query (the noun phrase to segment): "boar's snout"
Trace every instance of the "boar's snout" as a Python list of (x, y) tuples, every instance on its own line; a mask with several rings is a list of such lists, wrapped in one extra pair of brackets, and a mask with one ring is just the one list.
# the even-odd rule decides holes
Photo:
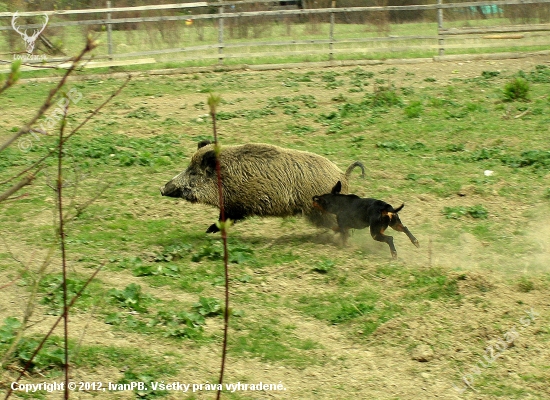
[(182, 188), (178, 187), (171, 182), (168, 182), (167, 184), (160, 188), (161, 194), (163, 196), (175, 197), (177, 198), (182, 197), (183, 193)]
[(187, 187), (181, 187), (176, 185), (170, 181), (164, 186), (160, 188), (161, 194), (163, 196), (178, 198), (182, 198), (188, 201), (194, 203), (198, 201), (194, 192), (191, 188)]

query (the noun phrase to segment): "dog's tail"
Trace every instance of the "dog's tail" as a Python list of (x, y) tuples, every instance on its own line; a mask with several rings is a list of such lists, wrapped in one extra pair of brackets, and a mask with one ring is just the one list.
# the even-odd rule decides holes
[(348, 167), (345, 173), (346, 178), (350, 178), (349, 177), (352, 171), (355, 167), (360, 167), (362, 171), (362, 175), (361, 176), (364, 180), (365, 176), (365, 169), (364, 164), (358, 161), (355, 161)]
[(404, 207), (404, 202), (401, 206), (396, 209), (393, 210), (393, 213), (397, 213), (403, 209)]

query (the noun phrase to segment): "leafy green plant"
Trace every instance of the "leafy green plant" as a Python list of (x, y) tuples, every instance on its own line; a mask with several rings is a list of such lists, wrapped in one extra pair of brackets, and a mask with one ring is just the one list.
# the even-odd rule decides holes
[(367, 102), (373, 107), (383, 107), (402, 106), (402, 101), (393, 85), (388, 86), (377, 86), (372, 94), (366, 96)]
[(294, 104), (287, 104), (283, 106), (283, 113), (287, 115), (298, 115), (300, 110), (299, 106), (298, 106)]
[[(48, 313), (54, 315), (61, 315), (63, 312), (63, 279), (62, 275), (56, 274), (46, 276), (40, 283), (41, 290), (46, 292), (44, 296), (39, 303), (48, 306)], [(66, 278), (67, 296), (69, 302), (82, 288), (87, 281), (73, 278)], [(82, 303), (86, 300), (90, 298), (89, 287), (83, 291), (76, 304), (82, 306)]]
[(248, 262), (254, 259), (254, 254), (253, 250), (249, 247), (244, 245), (237, 246), (229, 246), (229, 263), (242, 264)]
[(335, 265), (335, 264), (332, 260), (326, 259), (316, 263), (314, 267), (313, 266), (312, 271), (320, 273), (325, 274), (331, 271)]
[(219, 300), (215, 298), (200, 297), (199, 302), (194, 304), (193, 308), (196, 312), (204, 317), (209, 317), (219, 315), (222, 313), (222, 309)]
[(196, 339), (202, 336), (203, 326), (205, 322), (205, 317), (199, 313), (193, 312), (189, 313), (184, 311), (177, 312), (169, 311), (158, 311), (154, 318), (149, 321), (148, 327), (163, 326), (165, 331), (164, 336), (169, 337)]
[(361, 148), (364, 141), (365, 141), (365, 137), (364, 135), (360, 135), (351, 138), (350, 141), (352, 143), (352, 147), (357, 148), (357, 149)]
[(287, 125), (286, 129), (288, 133), (294, 134), (298, 136), (302, 136), (307, 135), (316, 131), (316, 129), (310, 126), (302, 125)]
[(465, 151), (465, 145), (463, 144), (449, 144), (445, 146), (445, 151), (452, 152), (460, 152)]
[(160, 117), (156, 112), (152, 111), (145, 107), (142, 106), (127, 114), (127, 118), (148, 119), (155, 119)]
[(382, 149), (394, 151), (401, 151), (406, 152), (418, 150), (422, 150), (426, 149), (426, 145), (420, 142), (417, 142), (410, 146), (400, 141), (389, 141), (385, 142), (380, 142), (376, 143), (376, 147)]
[(165, 120), (161, 122), (161, 125), (166, 126), (179, 126), (183, 124), (179, 121), (172, 118), (166, 118)]
[(18, 329), (21, 328), (21, 322), (17, 318), (13, 317), (8, 317), (4, 319), (4, 324), (0, 328), (0, 343), (11, 343), (15, 337)]
[[(45, 343), (42, 348), (33, 359), (33, 360), (30, 364), (29, 371), (34, 372), (41, 372), (55, 368), (62, 368), (64, 364), (64, 351), (59, 340), (51, 336)], [(14, 357), (19, 362), (21, 366), (27, 365), (31, 359), (31, 357), (37, 348), (40, 342), (39, 340), (31, 338), (23, 338), (17, 345)]]
[(414, 101), (407, 105), (404, 109), (405, 115), (409, 118), (419, 118), (423, 111), (422, 102), (418, 101)]
[(213, 261), (217, 260), (221, 260), (223, 257), (223, 250), (222, 246), (220, 242), (214, 241), (202, 246), (200, 250), (192, 255), (191, 261), (196, 262), (200, 262), (204, 258), (206, 258)]
[(268, 98), (266, 107), (269, 108), (279, 107), (283, 105), (288, 104), (291, 100), (291, 98), (282, 96), (274, 96), (276, 97)]
[(519, 75), (523, 78), (528, 80), (529, 82), (536, 83), (550, 83), (550, 68), (546, 65), (540, 64), (536, 65), (534, 70), (527, 73), (520, 71)]
[(529, 82), (525, 78), (518, 77), (505, 84), (503, 95), (505, 101), (516, 101), (518, 100), (523, 101), (527, 101), (529, 96), (530, 88)]
[(476, 205), (474, 206), (466, 207), (462, 206), (452, 207), (444, 207), (443, 213), (447, 219), (458, 219), (464, 216), (469, 216), (476, 219), (486, 219), (488, 216), (488, 212), (483, 205)]
[(488, 216), (488, 212), (486, 208), (484, 206), (480, 205), (476, 205), (467, 208), (467, 212), (472, 218), (481, 219), (486, 219)]
[(522, 276), (517, 284), (518, 290), (521, 292), (526, 293), (531, 291), (535, 289), (535, 286), (532, 280), (525, 276)]
[(502, 157), (501, 159), (504, 164), (514, 168), (521, 168), (531, 166), (536, 169), (550, 169), (550, 151), (546, 150), (531, 150), (522, 152), (519, 157)]
[(481, 76), (481, 77), (485, 79), (489, 79), (494, 78), (500, 75), (500, 72), (498, 71), (482, 71)]
[(247, 110), (239, 112), (238, 114), (242, 115), (243, 117), (249, 121), (264, 117), (271, 115), (275, 115), (274, 111), (266, 107), (266, 108), (259, 109), (255, 110)]
[(155, 261), (160, 262), (169, 262), (176, 261), (183, 258), (187, 254), (192, 250), (192, 245), (185, 243), (183, 244), (171, 245), (164, 247), (164, 249), (156, 254)]
[(318, 122), (323, 125), (328, 126), (327, 133), (336, 133), (342, 130), (342, 121), (339, 113), (333, 111), (328, 114), (322, 113), (316, 118), (316, 122)]
[(216, 113), (216, 120), (221, 120), (219, 121), (234, 119), (234, 118), (238, 118), (239, 115), (238, 114), (234, 112), (229, 112), (221, 111)]
[(124, 290), (114, 289), (109, 290), (107, 294), (115, 300), (122, 307), (128, 308), (140, 312), (146, 312), (147, 310), (146, 304), (151, 300), (150, 296), (143, 294), (142, 291), (141, 286), (134, 283), (127, 285)]
[(412, 273), (406, 285), (410, 289), (414, 289), (414, 292), (410, 294), (411, 297), (418, 298), (438, 299), (441, 298), (459, 298), (460, 294), (456, 278), (449, 278), (440, 268), (431, 268), (426, 270), (420, 270)]
[(176, 265), (172, 265), (143, 265), (136, 267), (133, 271), (134, 276), (161, 276), (176, 277), (180, 276), (180, 267)]
[(295, 96), (292, 100), (301, 102), (303, 104), (308, 108), (316, 108), (318, 107), (316, 98), (312, 95), (297, 95), (299, 96)]

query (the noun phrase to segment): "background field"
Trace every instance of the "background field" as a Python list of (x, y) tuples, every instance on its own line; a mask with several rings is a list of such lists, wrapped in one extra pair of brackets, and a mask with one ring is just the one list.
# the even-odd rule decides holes
[[(217, 217), (216, 209), (161, 197), (158, 188), (185, 168), (198, 143), (212, 134), (205, 103), (210, 90), (222, 95), (218, 118), (222, 145), (263, 142), (322, 154), (344, 169), (355, 159), (367, 165), (367, 179), (354, 174), (350, 180), (351, 192), (406, 206), (399, 216), (421, 242), (417, 250), (402, 233), (393, 234), (400, 259), (392, 261), (387, 245), (372, 241), (367, 231), (356, 231), (345, 249), (333, 233), (310, 227), (303, 218), (269, 219), (252, 218), (230, 228), (232, 314), (226, 382), (284, 383), (286, 392), (225, 393), (226, 399), (345, 399), (352, 398), (397, 399), (457, 398), (464, 374), (471, 374), (474, 390), (465, 391), (463, 398), (546, 399), (550, 377), (549, 317), (550, 197), (550, 65), (547, 57), (514, 60), (254, 72), (249, 71), (150, 77), (135, 80), (66, 147), (67, 211), (75, 211), (109, 182), (110, 187), (66, 227), (73, 294), (96, 267), (106, 264), (70, 315), (72, 380), (126, 382), (137, 380), (195, 383), (217, 382), (222, 331), (223, 272), (219, 236), (203, 233)], [(43, 275), (37, 273), (50, 248), (58, 249), (53, 236), (55, 167), (53, 163), (34, 182), (1, 208), (0, 282), (18, 281), (3, 289), (0, 298), (0, 355), (9, 348), (35, 282), (39, 282), (36, 307), (24, 337), (2, 371), (0, 390), (5, 390), (35, 344), (61, 312), (60, 269), (57, 251)], [(32, 115), (54, 83), (23, 81), (0, 98), (0, 139)], [(73, 127), (122, 83), (109, 77), (96, 77), (70, 82), (83, 96), (70, 112), (69, 124)], [(0, 155), (2, 182), (56, 145), (53, 136), (41, 136), (27, 153), (14, 146)], [(27, 382), (61, 381), (61, 329), (41, 353)], [(213, 398), (213, 393), (148, 392), (101, 393), (100, 398)], [(529, 83), (528, 99), (506, 101), (505, 86), (518, 76)], [(513, 327), (519, 336), (489, 363), (487, 348), (508, 337)], [(92, 398), (96, 392), (75, 393), (73, 398)], [(26, 398), (59, 398), (45, 393)], [(481, 361), (487, 365), (471, 372)]]
[(402, 0), (341, 0), (333, 4), (330, 0), (303, 1), (304, 10), (295, 4), (265, 3), (252, 1), (235, 4), (211, 3), (206, 7), (196, 7), (199, 3), (190, 1), (168, 6), (169, 1), (157, 0), (158, 9), (151, 9), (140, 2), (120, 0), (113, 4), (115, 12), (107, 13), (104, 0), (56, 2), (44, 1), (37, 3), (13, 0), (0, 3), (0, 67), (25, 54), (25, 43), (13, 28), (12, 13), (25, 11), (38, 13), (32, 17), (22, 17), (17, 20), (21, 29), (24, 24), (44, 24), (44, 10), (55, 10), (39, 39), (33, 54), (40, 57), (37, 63), (47, 62), (54, 66), (79, 51), (88, 34), (101, 35), (101, 42), (95, 52), (95, 60), (87, 67), (110, 60), (111, 66), (132, 65), (138, 68), (156, 63), (155, 68), (197, 66), (288, 63), (292, 62), (372, 60), (403, 58), (427, 58), (452, 55), (534, 51), (547, 52), (549, 42), (550, 6), (546, 0), (536, 3), (508, 4), (504, 2), (474, 6), (472, 2), (444, 2), (445, 8), (437, 11), (434, 0), (407, 1)]

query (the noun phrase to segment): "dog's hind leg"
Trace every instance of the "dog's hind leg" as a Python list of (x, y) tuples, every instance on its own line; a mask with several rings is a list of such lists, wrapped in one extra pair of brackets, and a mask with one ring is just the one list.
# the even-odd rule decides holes
[(404, 232), (408, 237), (413, 244), (418, 248), (420, 247), (419, 242), (409, 230), (406, 226), (404, 226), (399, 220), (397, 221), (396, 221), (392, 224), (390, 224), (390, 227), (395, 230), (400, 232)]
[(349, 228), (345, 228), (339, 227), (338, 232), (339, 230), (342, 240), (343, 247), (347, 245), (347, 241), (349, 237)]
[(392, 236), (384, 235), (384, 228), (379, 229), (373, 226), (371, 226), (371, 235), (374, 240), (387, 243), (389, 245), (392, 256), (393, 259), (397, 258), (397, 252), (393, 242), (393, 238)]

